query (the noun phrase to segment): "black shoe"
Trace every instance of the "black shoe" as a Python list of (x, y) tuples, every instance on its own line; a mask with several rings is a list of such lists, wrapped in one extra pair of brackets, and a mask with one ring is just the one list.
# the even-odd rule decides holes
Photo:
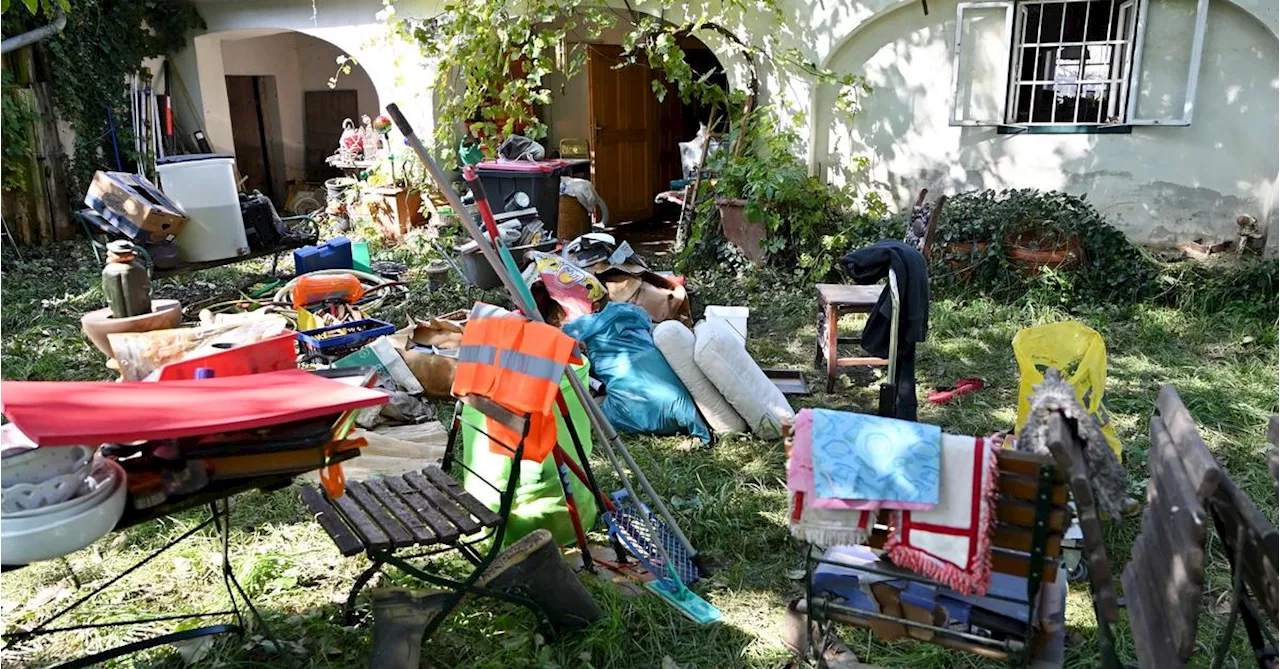
[(573, 631), (589, 625), (602, 617), (603, 613), (570, 566), (564, 562), (550, 532), (545, 529), (538, 529), (505, 549), (479, 579), (479, 585), (528, 598), (538, 605), (558, 631)]

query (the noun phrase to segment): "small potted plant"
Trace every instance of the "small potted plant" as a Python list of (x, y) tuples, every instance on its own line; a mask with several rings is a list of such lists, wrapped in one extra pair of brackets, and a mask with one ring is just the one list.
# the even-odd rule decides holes
[(369, 172), (363, 196), (364, 202), (382, 237), (391, 241), (400, 241), (409, 230), (425, 221), (422, 211), (423, 203), (421, 190), (417, 184), (421, 182), (415, 170), (416, 157), (408, 156), (390, 156), (377, 163)]

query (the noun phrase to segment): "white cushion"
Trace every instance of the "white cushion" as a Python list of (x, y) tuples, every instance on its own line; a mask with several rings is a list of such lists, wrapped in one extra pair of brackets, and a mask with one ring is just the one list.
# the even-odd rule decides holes
[(764, 373), (749, 354), (735, 332), (725, 322), (705, 321), (696, 325), (694, 359), (698, 367), (743, 419), (756, 435), (768, 439), (780, 438), (782, 421), (794, 419), (794, 413), (784, 395)]
[(658, 324), (653, 331), (654, 342), (676, 374), (686, 387), (703, 417), (715, 433), (748, 432), (747, 424), (702, 372), (694, 361), (695, 335), (688, 327), (678, 321), (669, 320)]

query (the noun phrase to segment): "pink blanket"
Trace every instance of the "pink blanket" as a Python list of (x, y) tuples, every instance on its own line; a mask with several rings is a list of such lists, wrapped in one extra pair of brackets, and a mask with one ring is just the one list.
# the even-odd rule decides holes
[(830, 508), (817, 507), (812, 502), (818, 499), (814, 493), (814, 476), (812, 450), (812, 411), (805, 409), (797, 414), (791, 455), (788, 462), (788, 477), (790, 520), (790, 532), (798, 539), (826, 548), (835, 545), (852, 545), (865, 544), (874, 524), (876, 512), (852, 507), (853, 502), (842, 500), (825, 500), (836, 504)]

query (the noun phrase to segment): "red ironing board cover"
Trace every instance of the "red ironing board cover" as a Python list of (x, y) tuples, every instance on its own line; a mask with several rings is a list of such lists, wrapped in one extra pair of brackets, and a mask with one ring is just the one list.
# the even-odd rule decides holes
[(387, 403), (388, 395), (377, 391), (353, 386), (295, 369), (275, 372), (210, 379), (155, 382), (0, 382), (0, 411), (39, 446), (51, 446), (166, 439), (261, 427), (339, 413), (347, 410)]

